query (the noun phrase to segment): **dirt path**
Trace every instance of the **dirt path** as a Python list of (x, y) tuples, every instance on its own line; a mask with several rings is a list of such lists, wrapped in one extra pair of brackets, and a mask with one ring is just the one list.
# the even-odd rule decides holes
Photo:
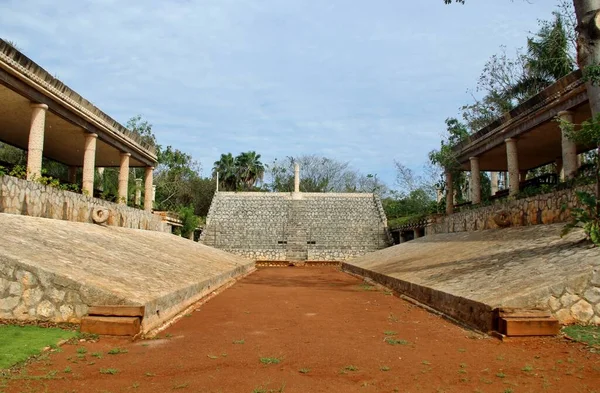
[[(63, 346), (61, 351), (33, 364), (12, 380), (0, 380), (0, 392), (248, 392), (499, 392), (600, 392), (600, 355), (588, 352), (583, 346), (557, 338), (505, 343), (489, 338), (482, 339), (446, 321), (385, 292), (366, 285), (358, 279), (331, 268), (274, 268), (259, 270), (217, 296), (161, 334), (161, 339), (136, 342), (103, 338), (98, 342)], [(127, 353), (107, 354), (113, 348), (125, 349)], [(260, 358), (267, 358), (279, 364), (262, 364)]]

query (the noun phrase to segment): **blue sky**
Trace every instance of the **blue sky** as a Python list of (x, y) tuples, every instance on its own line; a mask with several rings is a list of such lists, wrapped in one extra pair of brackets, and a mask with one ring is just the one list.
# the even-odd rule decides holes
[(366, 173), (376, 173), (391, 186), (394, 180), (393, 159), (418, 171), (426, 161), (428, 152), (439, 145), (446, 117), (458, 115), (458, 108), (471, 100), (466, 90), (474, 87), (485, 61), (505, 44), (510, 52), (525, 45), (528, 32), (537, 30), (537, 18), (550, 18), (555, 0), (471, 0), (465, 5), (444, 5), (442, 0), (127, 0), (59, 0), (0, 0), (0, 37), (16, 42), (25, 54), (121, 123), (139, 113), (152, 124), (160, 144), (173, 146), (188, 153), (201, 162), (204, 176), (209, 174), (213, 162), (224, 152), (258, 151), (266, 164), (278, 157), (315, 153), (346, 162)]

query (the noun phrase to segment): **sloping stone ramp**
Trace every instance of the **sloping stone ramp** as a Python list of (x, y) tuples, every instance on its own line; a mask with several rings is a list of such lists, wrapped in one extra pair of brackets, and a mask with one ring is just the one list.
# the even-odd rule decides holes
[(0, 319), (10, 319), (79, 322), (92, 305), (144, 305), (145, 311), (141, 326), (142, 332), (147, 332), (159, 326), (193, 303), (229, 281), (254, 269), (255, 262), (166, 233), (48, 219), (0, 213)]
[(562, 323), (586, 323), (600, 324), (600, 248), (595, 248), (585, 241), (583, 233), (578, 231), (561, 238), (560, 233), (564, 224), (555, 224), (514, 228), (432, 235), (353, 259), (343, 264), (343, 270), (370, 278), (466, 324), (485, 332), (493, 330), (494, 308), (548, 309)]

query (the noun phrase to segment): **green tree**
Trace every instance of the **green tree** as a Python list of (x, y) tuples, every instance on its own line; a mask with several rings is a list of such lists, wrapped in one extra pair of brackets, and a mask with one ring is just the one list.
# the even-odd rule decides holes
[[(464, 173), (461, 169), (454, 149), (461, 143), (467, 139), (469, 135), (466, 125), (454, 118), (446, 118), (447, 133), (444, 139), (441, 141), (439, 150), (434, 150), (429, 153), (429, 159), (432, 164), (437, 166), (445, 172), (449, 172), (452, 176), (453, 183), (453, 187), (457, 194), (457, 199), (459, 203), (463, 201), (462, 189), (465, 183), (466, 177)], [(438, 184), (438, 189), (445, 190), (446, 186), (443, 178)]]
[(235, 159), (231, 153), (221, 154), (220, 159), (214, 162), (213, 172), (213, 176), (216, 177), (218, 173), (219, 187), (225, 190), (233, 191), (237, 191), (238, 179), (238, 173)]
[(254, 151), (240, 153), (236, 158), (234, 162), (235, 163), (237, 183), (245, 190), (249, 190), (253, 188), (258, 181), (262, 181), (266, 169), (260, 160), (261, 156)]

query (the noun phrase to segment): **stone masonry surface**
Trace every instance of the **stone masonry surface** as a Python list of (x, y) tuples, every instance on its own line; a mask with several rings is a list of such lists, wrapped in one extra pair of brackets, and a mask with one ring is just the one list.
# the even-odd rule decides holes
[(493, 217), (500, 211), (506, 211), (510, 217), (510, 226), (523, 226), (564, 222), (570, 218), (570, 210), (574, 207), (581, 207), (575, 193), (576, 190), (593, 192), (593, 184), (572, 189), (567, 189), (520, 199), (503, 199), (495, 201), (492, 205), (486, 206), (469, 208), (453, 214), (436, 218), (426, 229), (426, 234), (446, 233), (466, 231), (473, 231), (498, 228)]
[(201, 239), (204, 244), (212, 246), (256, 260), (296, 260), (323, 261), (344, 260), (386, 247), (390, 244), (386, 218), (378, 198), (372, 194), (300, 193), (293, 195), (289, 193), (246, 193), (220, 192), (215, 194)]
[(96, 207), (103, 207), (109, 209), (110, 215), (106, 225), (165, 232), (169, 232), (170, 228), (163, 222), (161, 218), (147, 211), (109, 202), (77, 193), (62, 190), (35, 182), (4, 175), (0, 177), (0, 213), (16, 214), (87, 223), (92, 223), (92, 209)]
[(0, 319), (45, 320), (60, 322), (78, 322), (90, 305), (144, 305), (146, 309), (142, 325), (143, 331), (149, 331), (230, 279), (255, 269), (252, 261), (166, 233), (96, 225), (0, 213)]
[(594, 248), (585, 240), (582, 231), (576, 231), (561, 239), (560, 234), (564, 224), (553, 224), (502, 229), (432, 235), (372, 253), (344, 263), (346, 270), (367, 276), (386, 285), (394, 287), (408, 295), (455, 318), (485, 331), (491, 329), (491, 311), (498, 307), (513, 307), (524, 308), (541, 307), (549, 310), (563, 323), (600, 324), (600, 248)]

